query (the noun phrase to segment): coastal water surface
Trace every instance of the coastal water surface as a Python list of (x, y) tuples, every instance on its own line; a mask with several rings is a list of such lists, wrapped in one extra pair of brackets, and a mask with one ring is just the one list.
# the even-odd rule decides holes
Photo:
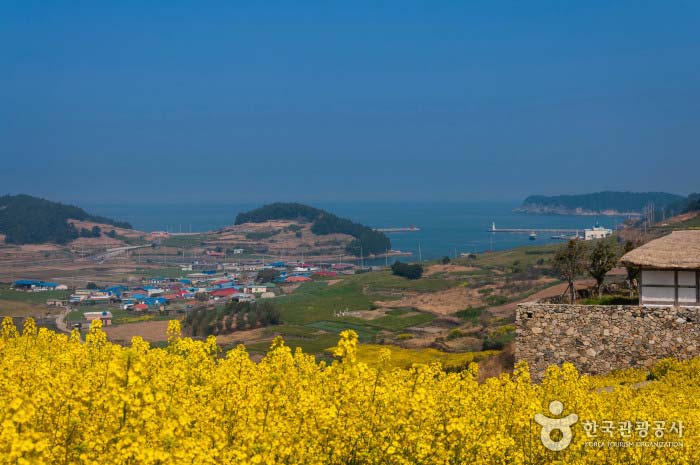
[[(539, 234), (536, 240), (531, 241), (527, 233), (521, 234), (501, 233), (493, 234), (487, 231), (494, 222), (498, 228), (553, 228), (582, 229), (591, 227), (597, 222), (602, 226), (614, 228), (625, 220), (621, 217), (607, 217), (548, 215), (531, 215), (512, 212), (519, 204), (502, 202), (446, 202), (364, 203), (319, 203), (313, 205), (372, 227), (380, 228), (417, 226), (421, 231), (389, 234), (393, 248), (412, 253), (411, 259), (419, 259), (419, 250), (423, 260), (469, 252), (479, 253), (488, 250), (501, 250), (524, 245), (556, 242), (547, 234)], [(131, 222), (135, 228), (146, 231), (165, 230), (172, 232), (194, 232), (214, 230), (233, 224), (236, 214), (260, 206), (259, 204), (104, 204), (82, 204), (84, 208), (93, 213)]]

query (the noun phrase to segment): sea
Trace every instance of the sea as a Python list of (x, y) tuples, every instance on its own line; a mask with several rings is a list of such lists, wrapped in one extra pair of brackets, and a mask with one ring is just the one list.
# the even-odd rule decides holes
[[(412, 254), (400, 260), (414, 261), (419, 259), (428, 260), (446, 256), (453, 257), (463, 253), (480, 253), (491, 250), (503, 250), (525, 245), (559, 242), (548, 234), (539, 234), (536, 240), (530, 240), (529, 233), (492, 233), (488, 231), (495, 222), (497, 228), (585, 229), (597, 225), (613, 229), (622, 224), (626, 217), (600, 216), (536, 215), (514, 212), (520, 203), (509, 202), (363, 202), (349, 203), (316, 203), (312, 205), (375, 228), (418, 227), (420, 231), (389, 233), (393, 249)], [(201, 232), (214, 230), (233, 224), (236, 214), (261, 206), (256, 204), (83, 204), (81, 206), (91, 213), (129, 222), (137, 229), (145, 231), (165, 230), (171, 232)]]

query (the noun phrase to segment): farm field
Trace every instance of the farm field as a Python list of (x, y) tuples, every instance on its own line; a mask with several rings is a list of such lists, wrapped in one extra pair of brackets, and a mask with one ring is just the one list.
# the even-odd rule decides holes
[(282, 336), (291, 348), (299, 347), (307, 353), (327, 358), (340, 331), (351, 329), (358, 335), (361, 350), (367, 350), (369, 363), (378, 347), (393, 347), (407, 359), (440, 361), (443, 355), (454, 356), (446, 365), (457, 365), (480, 354), (495, 355), (487, 350), (501, 350), (514, 338), (513, 325), (516, 303), (534, 295), (551, 295), (546, 291), (553, 286), (555, 295), (560, 293), (558, 281), (548, 276), (548, 262), (556, 249), (551, 246), (529, 246), (525, 250), (496, 252), (473, 259), (458, 259), (448, 266), (432, 262), (425, 264), (426, 271), (422, 279), (410, 280), (396, 276), (389, 271), (371, 272), (306, 283), (276, 298), (273, 302), (280, 311), (282, 325), (267, 328), (254, 339), (246, 338), (243, 332), (226, 335), (227, 348), (241, 342), (252, 353), (261, 355), (267, 352), (275, 336)]

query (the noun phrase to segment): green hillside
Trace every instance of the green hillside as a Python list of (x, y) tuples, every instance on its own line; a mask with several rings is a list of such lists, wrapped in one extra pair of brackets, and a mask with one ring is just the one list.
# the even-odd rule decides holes
[(366, 254), (381, 254), (391, 248), (391, 242), (386, 235), (371, 228), (337, 216), (321, 209), (297, 203), (272, 203), (250, 211), (238, 214), (234, 224), (253, 223), (259, 223), (272, 220), (292, 220), (312, 223), (312, 232), (317, 235), (340, 234), (346, 234), (356, 238), (347, 247), (348, 252), (360, 256), (361, 250)]
[(108, 224), (112, 226), (131, 229), (131, 225), (126, 222), (118, 222), (108, 218), (92, 215), (78, 207), (50, 201), (27, 195), (21, 194), (0, 196), (0, 233), (5, 235), (5, 242), (12, 244), (35, 244), (49, 242), (59, 244), (64, 244), (78, 237), (80, 232), (66, 220), (70, 219)]

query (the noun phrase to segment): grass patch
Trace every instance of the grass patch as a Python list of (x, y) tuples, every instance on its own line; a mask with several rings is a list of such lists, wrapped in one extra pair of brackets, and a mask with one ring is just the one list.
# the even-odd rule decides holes
[(466, 321), (475, 322), (479, 319), (484, 309), (483, 307), (473, 308), (469, 308), (456, 312), (454, 315)]
[(14, 301), (0, 300), (0, 316), (27, 317), (41, 318), (49, 314), (56, 314), (61, 313), (63, 309), (54, 307), (51, 308), (41, 304), (36, 304), (28, 302)]
[(245, 238), (249, 240), (256, 241), (267, 239), (272, 237), (280, 233), (280, 230), (273, 230), (271, 231), (261, 231), (249, 232), (245, 234)]
[(385, 300), (398, 298), (394, 293), (407, 291), (424, 292), (433, 292), (448, 289), (458, 284), (453, 280), (423, 278), (416, 280), (409, 280), (393, 275), (389, 272), (372, 272), (349, 276), (342, 279), (339, 283), (329, 286), (323, 281), (302, 284), (293, 294), (277, 298), (275, 303), (280, 310), (283, 322), (290, 324), (304, 325), (318, 321), (327, 320), (334, 317), (334, 312), (347, 310), (351, 311), (372, 309), (374, 300), (380, 299)]
[(312, 338), (316, 336), (318, 332), (316, 329), (303, 326), (281, 325), (277, 325), (273, 326), (265, 327), (264, 334), (266, 336), (275, 336), (279, 335), (286, 339), (287, 337), (306, 338)]
[(358, 284), (369, 287), (369, 291), (374, 292), (390, 291), (394, 290), (405, 291), (430, 292), (445, 290), (455, 286), (457, 283), (452, 280), (448, 280), (437, 277), (424, 277), (415, 280), (411, 280), (395, 275), (388, 271), (364, 273), (349, 277), (347, 280)]
[(507, 297), (500, 295), (489, 295), (483, 300), (490, 306), (499, 306), (505, 304), (509, 302), (509, 300)]
[(336, 339), (337, 339), (339, 333), (349, 329), (354, 330), (358, 335), (360, 342), (373, 342), (380, 329), (361, 323), (342, 321), (320, 321), (314, 323), (308, 324), (307, 327), (313, 328), (331, 333), (333, 333)]
[(211, 235), (205, 234), (195, 234), (191, 235), (172, 235), (162, 240), (161, 245), (167, 247), (190, 248), (199, 246), (205, 241), (214, 239), (215, 237)]
[(414, 309), (406, 308), (394, 308), (396, 309), (391, 309), (386, 311), (385, 314), (389, 315), (393, 315), (397, 316), (401, 315), (415, 311)]
[(119, 235), (116, 235), (115, 238), (122, 241), (128, 245), (131, 246), (142, 245), (146, 245), (148, 242), (142, 237), (131, 237)]
[(73, 311), (69, 312), (66, 318), (66, 321), (71, 322), (79, 322), (84, 321), (84, 317), (83, 312), (76, 310), (71, 310)]
[(386, 316), (370, 320), (364, 320), (353, 318), (349, 320), (363, 326), (376, 328), (382, 330), (395, 331), (399, 331), (410, 327), (428, 323), (435, 319), (434, 315), (427, 313), (421, 313), (405, 317), (398, 315), (386, 315)]
[(9, 287), (0, 288), (0, 300), (23, 302), (37, 304), (45, 304), (48, 299), (55, 299), (66, 300), (70, 295), (70, 291), (54, 291), (32, 292), (27, 292), (10, 289)]
[[(326, 352), (328, 348), (337, 344), (339, 338), (337, 334), (321, 334), (316, 336), (312, 339), (297, 339), (292, 337), (284, 338), (285, 344), (294, 350), (299, 346), (305, 353), (319, 355), (327, 355)], [(257, 353), (267, 353), (271, 344), (270, 340), (263, 342), (259, 342), (246, 345), (246, 349), (250, 352)]]
[[(545, 245), (539, 245), (518, 247), (513, 249), (501, 251), (479, 254), (476, 259), (469, 259), (468, 263), (479, 266), (490, 267), (510, 267), (517, 261), (520, 266), (535, 265), (538, 260), (552, 258), (561, 244), (549, 244)], [(463, 264), (467, 264), (467, 259), (457, 259), (456, 263)]]
[(302, 325), (334, 318), (335, 312), (347, 310), (353, 311), (358, 310), (366, 310), (372, 308), (372, 300), (363, 293), (362, 286), (350, 280), (345, 280), (332, 286), (328, 286), (326, 282), (318, 282), (306, 283), (301, 286), (292, 294), (278, 297), (275, 301), (275, 305), (279, 308), (282, 321), (287, 324)]

